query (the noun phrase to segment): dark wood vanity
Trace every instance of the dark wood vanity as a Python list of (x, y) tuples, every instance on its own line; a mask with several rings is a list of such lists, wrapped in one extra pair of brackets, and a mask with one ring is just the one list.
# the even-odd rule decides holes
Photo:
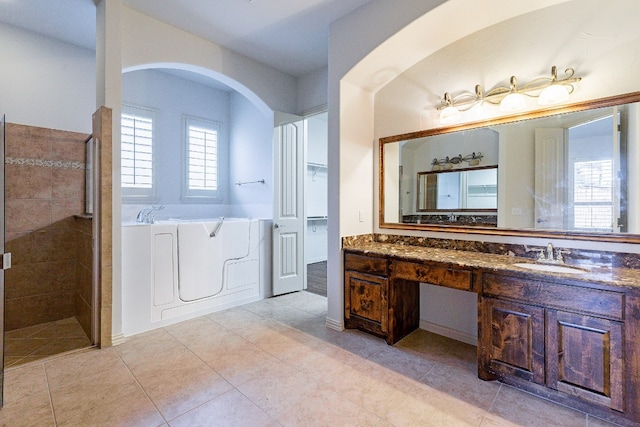
[(421, 282), (478, 293), (478, 377), (484, 380), (498, 380), (605, 419), (626, 425), (639, 425), (640, 418), (640, 270), (598, 267), (585, 274), (575, 275), (531, 271), (512, 265), (527, 259), (504, 255), (379, 243), (371, 243), (344, 248), (345, 327), (361, 329), (386, 339), (388, 344), (394, 344), (419, 327), (419, 286)]

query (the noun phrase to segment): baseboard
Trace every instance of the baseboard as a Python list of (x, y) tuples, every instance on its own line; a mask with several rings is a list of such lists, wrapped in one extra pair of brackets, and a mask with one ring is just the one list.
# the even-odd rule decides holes
[(112, 336), (112, 346), (116, 346), (125, 343), (126, 339), (124, 334), (120, 333)]
[(423, 320), (420, 320), (419, 324), (419, 328), (436, 334), (440, 335), (462, 342), (472, 345), (477, 346), (477, 336), (470, 335), (457, 330)]
[(325, 324), (328, 328), (339, 331), (343, 331), (344, 327), (342, 321), (338, 321), (328, 318), (326, 318), (326, 322)]

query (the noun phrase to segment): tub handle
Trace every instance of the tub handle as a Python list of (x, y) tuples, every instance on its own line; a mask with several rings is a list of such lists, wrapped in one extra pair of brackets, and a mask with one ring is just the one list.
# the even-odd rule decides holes
[(210, 238), (215, 238), (220, 229), (224, 221), (225, 216), (221, 216), (223, 217), (220, 217), (220, 220), (215, 229), (209, 234)]

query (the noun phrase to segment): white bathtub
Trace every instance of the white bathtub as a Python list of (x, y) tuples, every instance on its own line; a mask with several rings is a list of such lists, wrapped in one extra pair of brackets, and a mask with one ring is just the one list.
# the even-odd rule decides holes
[(271, 294), (270, 255), (270, 221), (228, 218), (220, 225), (220, 219), (176, 220), (159, 221), (151, 225), (124, 225), (122, 231), (123, 334), (127, 336), (216, 311), (265, 298)]

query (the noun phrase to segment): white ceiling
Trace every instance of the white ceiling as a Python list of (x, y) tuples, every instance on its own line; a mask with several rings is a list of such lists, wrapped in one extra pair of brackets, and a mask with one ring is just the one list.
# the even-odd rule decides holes
[[(143, 13), (221, 45), (293, 76), (300, 76), (327, 66), (328, 24), (373, 0), (161, 0), (123, 0), (124, 4)], [(90, 49), (95, 49), (95, 6), (92, 0), (0, 0), (0, 21)]]

